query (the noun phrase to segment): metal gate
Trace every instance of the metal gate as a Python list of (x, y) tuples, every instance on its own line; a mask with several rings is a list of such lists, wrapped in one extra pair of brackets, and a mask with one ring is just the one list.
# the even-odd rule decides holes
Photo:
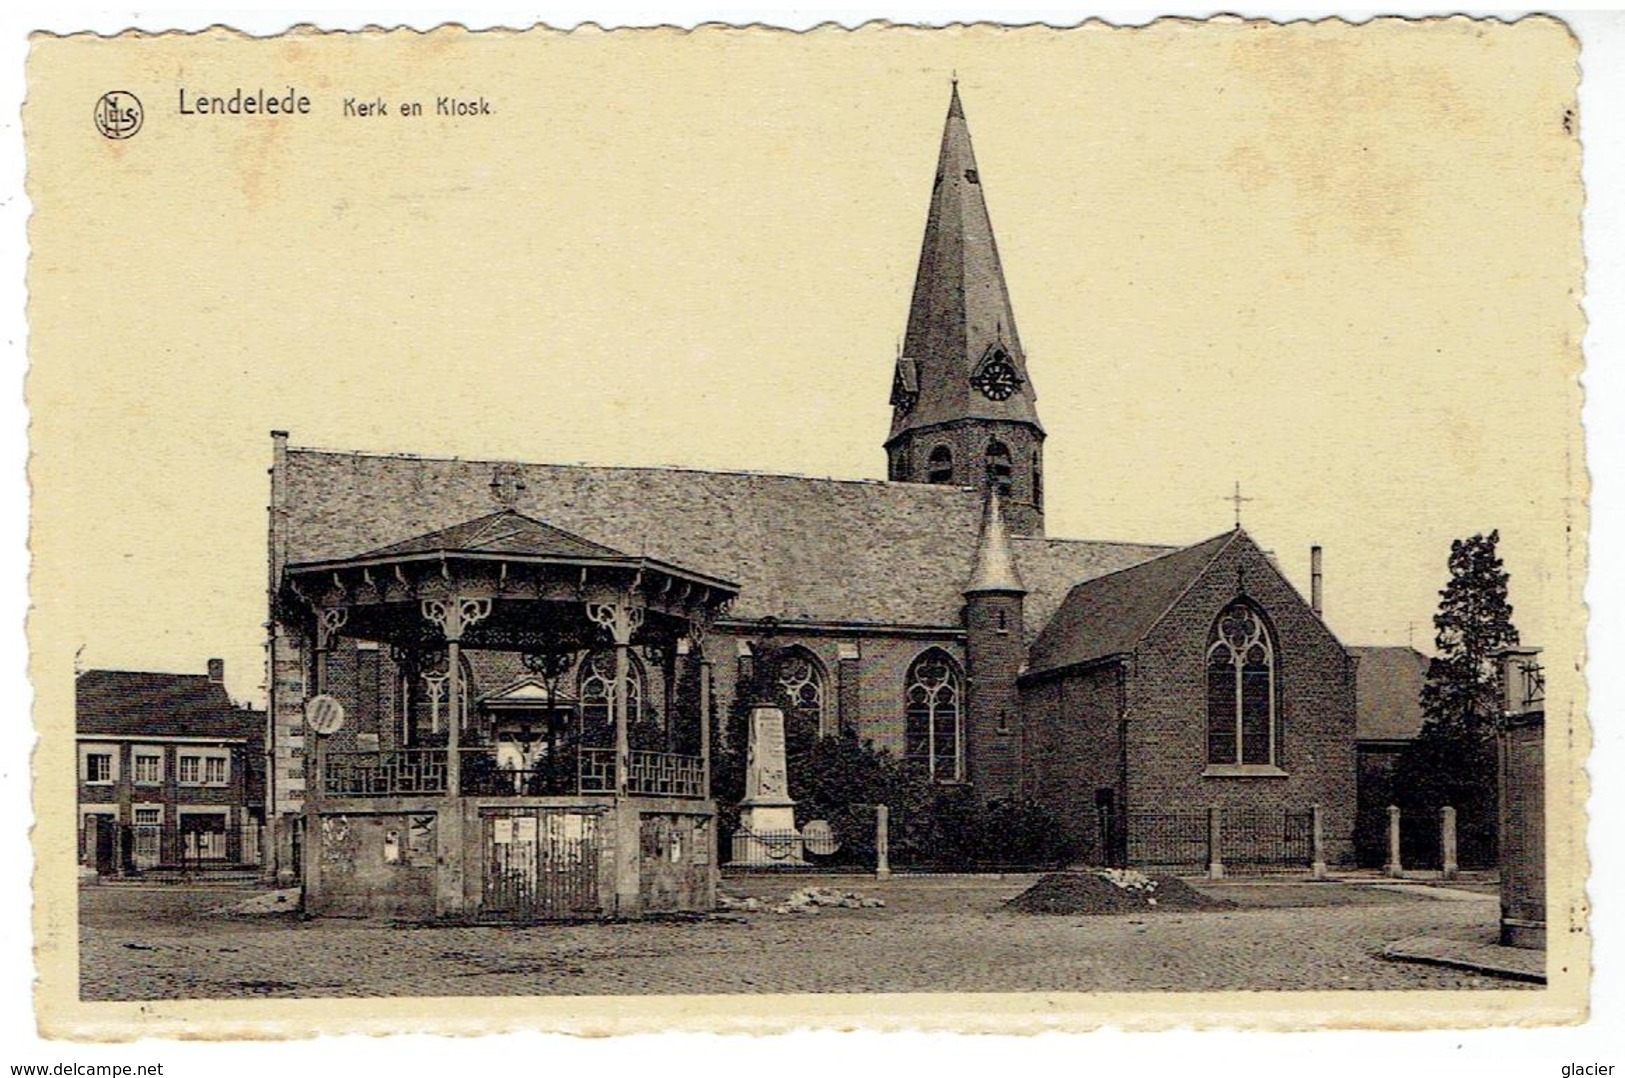
[(481, 910), (483, 916), (506, 920), (533, 920), (596, 915), (600, 910), (599, 887), (600, 846), (598, 813), (563, 809), (529, 808), (495, 808), (481, 810), (482, 844), (485, 851), (485, 871)]
[(1222, 815), (1221, 836), (1221, 855), (1226, 868), (1238, 871), (1251, 870), (1260, 872), (1307, 869), (1313, 860), (1312, 835), (1313, 815), (1311, 811), (1228, 809)]

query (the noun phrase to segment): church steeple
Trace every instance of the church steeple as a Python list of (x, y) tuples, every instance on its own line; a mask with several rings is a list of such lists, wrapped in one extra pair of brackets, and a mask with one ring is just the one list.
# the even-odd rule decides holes
[(983, 192), (983, 187), (956, 81), (948, 109), (901, 355), (897, 357), (891, 401), (895, 412), (886, 446), (893, 480), (991, 487), (997, 484), (1009, 499), (1011, 524), (1017, 535), (1042, 532), (1041, 442), (1044, 438)]

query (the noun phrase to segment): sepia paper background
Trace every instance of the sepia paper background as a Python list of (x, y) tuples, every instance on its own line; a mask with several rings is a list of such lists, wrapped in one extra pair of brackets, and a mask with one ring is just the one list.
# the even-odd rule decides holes
[[(1579, 769), (1587, 743), (1581, 688), (1586, 477), (1579, 414), (1581, 248), (1575, 41), (1557, 21), (1475, 22), (1341, 24), (1160, 23), (1150, 28), (816, 31), (340, 35), (36, 38), (29, 59), (30, 326), (37, 780), (39, 887), (40, 1009), (49, 1030), (79, 1036), (361, 1028), (650, 1028), (680, 1020), (761, 1027), (817, 1016), (822, 1022), (1010, 1029), (1030, 1023), (1437, 1025), (1578, 1017), (1587, 978)], [(880, 477), (892, 355), (902, 329), (950, 75), (956, 71), (1046, 429), (1051, 535), (1189, 543), (1230, 526), (1229, 485), (1243, 483), (1247, 527), (1307, 592), (1307, 546), (1327, 546), (1327, 619), (1346, 644), (1430, 642), (1449, 539), (1499, 527), (1518, 627), (1549, 669), (1553, 984), (1545, 993), (1311, 996), (841, 997), (616, 1000), (585, 1009), (579, 1000), (218, 1002), (78, 1005), (74, 986), (72, 668), (192, 669), (223, 653), (235, 697), (260, 700), (268, 430), (289, 428), (296, 445), (605, 464), (661, 464)], [(308, 93), (313, 115), (283, 120), (175, 116), (177, 90), (226, 95), (237, 86)], [(496, 112), (476, 120), (343, 117), (342, 98), (433, 101), (438, 94), (487, 97)], [(110, 88), (139, 94), (147, 126), (123, 143), (95, 135), (91, 107)]]

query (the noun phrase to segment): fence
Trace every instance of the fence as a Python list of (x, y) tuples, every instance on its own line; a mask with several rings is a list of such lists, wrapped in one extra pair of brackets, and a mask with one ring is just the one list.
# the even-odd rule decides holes
[(1311, 866), (1314, 859), (1312, 834), (1313, 812), (1288, 810), (1280, 812), (1226, 810), (1222, 815), (1221, 862), (1229, 869), (1262, 872), (1303, 869)]
[(966, 843), (963, 826), (956, 833), (953, 823), (929, 812), (901, 810), (883, 805), (858, 804), (823, 813), (819, 820), (806, 822), (798, 830), (761, 831), (739, 826), (727, 847), (733, 867), (822, 869), (837, 872), (874, 872), (885, 876), (895, 868), (903, 871), (951, 873), (1047, 871), (1063, 868), (1069, 858), (1031, 856), (1028, 848), (1013, 842), (1005, 844), (1007, 856), (999, 857), (994, 842), (983, 839), (975, 845)]
[[(702, 798), (706, 796), (704, 766), (701, 757), (643, 751), (631, 751), (628, 755), (626, 791), (630, 795), (687, 798)], [(614, 793), (616, 788), (616, 754), (613, 749), (584, 748), (580, 750), (579, 781), (580, 793)]]
[(706, 794), (703, 760), (698, 757), (667, 753), (632, 751), (629, 755), (627, 781), (628, 792), (636, 795), (687, 798), (703, 798)]
[(725, 851), (726, 862), (735, 868), (789, 868), (838, 871), (876, 871), (879, 864), (876, 806), (862, 805), (832, 813), (825, 821), (827, 827), (805, 826), (798, 830), (755, 830), (741, 826), (735, 829)]
[(440, 795), (446, 792), (448, 773), (446, 751), (439, 749), (405, 749), (386, 751), (326, 752), (323, 790), (328, 797), (357, 797), (411, 795)]
[(1150, 865), (1184, 869), (1205, 868), (1209, 862), (1209, 823), (1207, 811), (1174, 813), (1131, 813), (1127, 820), (1128, 862), (1133, 865)]
[(1252, 874), (1313, 871), (1324, 862), (1317, 846), (1316, 806), (1268, 810), (1211, 808), (1203, 811), (1171, 813), (1132, 813), (1127, 818), (1127, 851), (1129, 865), (1184, 871), (1208, 870), (1218, 865), (1224, 873)]
[[(1407, 809), (1402, 814), (1400, 829), (1402, 857), (1401, 862), (1405, 868), (1443, 870), (1442, 851), (1444, 839), (1442, 825), (1442, 807), (1429, 806), (1421, 809)], [(1470, 805), (1457, 808), (1455, 826), (1458, 867), (1466, 869), (1488, 869), (1497, 866), (1494, 823), (1491, 811), (1495, 806)], [(1386, 814), (1384, 810), (1383, 852), (1387, 853)]]
[[(1216, 868), (1222, 873), (1248, 875), (1278, 872), (1323, 875), (1325, 868), (1317, 806), (1273, 811), (1212, 808), (1200, 811), (1129, 814), (1126, 819), (1128, 863), (1135, 867), (1185, 872), (1208, 872)], [(760, 832), (741, 827), (733, 833), (730, 863), (737, 867), (804, 867), (873, 871), (881, 865), (875, 806), (855, 806), (829, 815), (829, 828)], [(1056, 868), (1060, 865), (983, 863), (945, 855), (932, 848), (933, 829), (894, 811), (886, 828), (887, 867), (918, 871), (976, 871)]]
[[(500, 768), (490, 747), (461, 749), (461, 795), (516, 796), (615, 794), (617, 764), (614, 749), (586, 747), (527, 768)], [(324, 756), (324, 793), (332, 798), (445, 795), (450, 781), (446, 750), (436, 748), (364, 751), (329, 751)], [(628, 757), (626, 792), (635, 796), (701, 798), (706, 795), (704, 765), (700, 757), (633, 750)]]

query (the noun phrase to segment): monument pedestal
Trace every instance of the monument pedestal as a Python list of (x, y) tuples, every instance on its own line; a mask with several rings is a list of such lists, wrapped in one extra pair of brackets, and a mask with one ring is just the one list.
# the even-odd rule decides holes
[(793, 805), (757, 805), (743, 806), (740, 826), (732, 838), (732, 863), (740, 865), (765, 866), (804, 864), (802, 838), (794, 823)]
[(804, 864), (802, 839), (794, 821), (794, 802), (788, 795), (783, 714), (779, 707), (753, 707), (750, 718), (747, 758), (746, 795), (741, 804), (741, 823), (732, 840), (732, 864), (762, 866)]

